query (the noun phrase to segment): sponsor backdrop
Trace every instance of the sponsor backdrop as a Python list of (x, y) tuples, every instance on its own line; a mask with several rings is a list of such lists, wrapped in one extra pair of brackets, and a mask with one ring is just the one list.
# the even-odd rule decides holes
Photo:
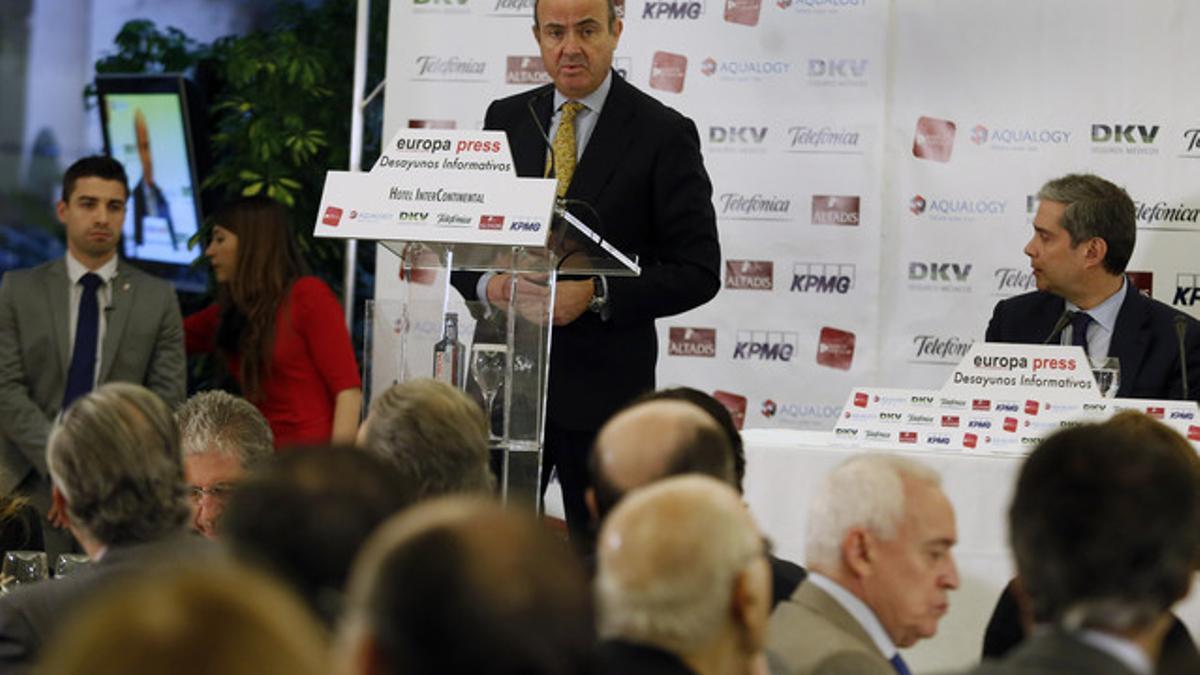
[[(659, 382), (711, 390), (743, 416), (747, 427), (831, 428), (853, 385), (936, 387), (983, 332), (995, 301), (1033, 287), (1023, 247), (1030, 235), (1035, 191), (1045, 180), (1072, 171), (1094, 171), (1125, 186), (1138, 204), (1139, 241), (1131, 266), (1140, 289), (1193, 315), (1200, 310), (1200, 123), (1191, 82), (1200, 81), (1200, 50), (1180, 28), (1200, 21), (1200, 4), (1164, 0), (1135, 13), (1124, 0), (986, 2), (981, 0), (624, 0), (624, 28), (614, 65), (630, 82), (695, 119), (701, 138), (723, 245), (723, 289), (714, 301), (696, 311), (660, 320)], [(489, 101), (548, 81), (530, 30), (533, 0), (408, 0), (392, 3), (384, 137), (403, 127), (478, 129)], [(396, 279), (396, 258), (380, 249), (379, 280)], [(380, 282), (376, 295), (394, 298), (395, 288)]]

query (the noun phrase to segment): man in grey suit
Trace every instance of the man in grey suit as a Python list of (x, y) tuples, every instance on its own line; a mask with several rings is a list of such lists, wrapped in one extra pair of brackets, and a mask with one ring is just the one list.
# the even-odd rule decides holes
[(40, 650), (63, 620), (94, 592), (120, 576), (145, 573), (151, 566), (201, 561), (215, 553), (209, 542), (188, 532), (186, 524), (190, 514), (178, 431), (170, 410), (158, 396), (141, 386), (112, 382), (82, 397), (66, 411), (50, 437), (47, 453), (54, 503), (63, 513), (68, 526), (93, 562), (68, 577), (21, 586), (0, 598), (0, 673), (22, 672), (36, 660)]
[(1034, 450), (1021, 469), (1009, 514), (1010, 539), (1019, 575), (1036, 617), (1044, 617), (1047, 623), (1001, 660), (984, 664), (971, 672), (978, 675), (1086, 673), (1090, 675), (1148, 675), (1153, 672), (1196, 672), (1194, 666), (1184, 671), (1159, 661), (1163, 639), (1173, 622), (1170, 608), (1188, 594), (1200, 554), (1200, 473), (1196, 453), (1172, 430), (1102, 424), (1068, 429), (1049, 437)]
[(57, 216), (66, 228), (67, 255), (31, 269), (9, 271), (0, 284), (0, 421), (0, 494), (18, 493), (29, 496), (44, 516), (50, 508), (45, 446), (52, 421), (74, 398), (107, 381), (144, 384), (174, 408), (185, 399), (186, 376), (182, 324), (177, 300), (171, 285), (118, 260), (116, 254), (128, 197), (127, 177), (121, 165), (111, 158), (98, 156), (79, 159), (64, 175), (62, 198), (57, 205)]
[(939, 621), (948, 609), (948, 592), (958, 587), (958, 574), (951, 550), (957, 540), (953, 508), (941, 490), (939, 474), (917, 462), (892, 455), (860, 455), (841, 464), (825, 478), (811, 507), (806, 540), (806, 556), (809, 575), (790, 598), (777, 606), (769, 624), (768, 649), (793, 675), (911, 675), (898, 650), (935, 635)]

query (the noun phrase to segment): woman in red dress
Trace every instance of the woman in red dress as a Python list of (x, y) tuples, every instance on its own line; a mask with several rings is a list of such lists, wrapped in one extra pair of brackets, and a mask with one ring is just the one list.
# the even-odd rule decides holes
[(326, 443), (351, 443), (355, 435), (362, 403), (361, 380), (340, 304), (325, 283), (315, 276), (302, 275), (303, 264), (294, 242), (284, 206), (264, 196), (239, 199), (217, 213), (210, 243), (205, 251), (219, 286), (217, 302), (185, 319), (187, 352), (219, 352), (241, 387), (243, 395), (258, 407), (271, 426), (277, 447)]

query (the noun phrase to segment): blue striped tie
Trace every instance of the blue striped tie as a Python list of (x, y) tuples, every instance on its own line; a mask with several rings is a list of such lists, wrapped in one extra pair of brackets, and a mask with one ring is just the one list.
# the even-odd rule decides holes
[(899, 653), (897, 652), (890, 660), (891, 665), (899, 675), (912, 675), (907, 665)]

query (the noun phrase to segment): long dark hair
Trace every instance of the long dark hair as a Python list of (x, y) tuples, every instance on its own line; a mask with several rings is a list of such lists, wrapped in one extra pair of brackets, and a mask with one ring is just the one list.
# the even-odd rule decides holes
[(270, 372), (278, 310), (286, 301), (292, 285), (305, 271), (285, 207), (275, 200), (260, 196), (237, 198), (214, 215), (214, 223), (237, 235), (237, 259), (231, 279), (220, 287), (219, 301), (223, 308), (218, 344), (224, 351), (235, 351), (241, 354), (239, 373), (243, 393), (249, 400), (260, 400), (262, 393), (262, 381)]

